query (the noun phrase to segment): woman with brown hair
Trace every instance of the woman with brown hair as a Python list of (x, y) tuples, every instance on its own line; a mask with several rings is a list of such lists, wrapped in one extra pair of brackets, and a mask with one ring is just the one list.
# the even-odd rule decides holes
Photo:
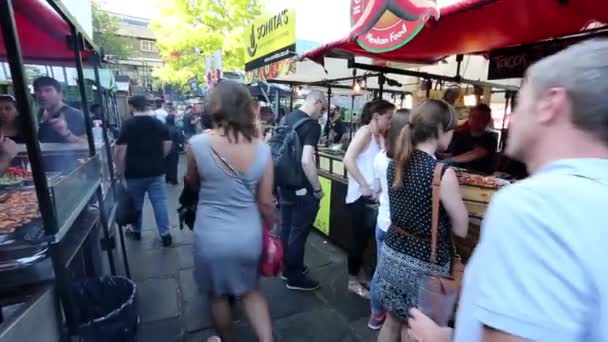
[(195, 224), (194, 258), (195, 264), (194, 274), (201, 293), (209, 297), (212, 322), (223, 342), (233, 341), (231, 309), (228, 298), (232, 296), (241, 298), (245, 312), (259, 340), (263, 342), (273, 342), (270, 313), (267, 301), (258, 288), (260, 260), (262, 249), (262, 221), (271, 225), (274, 221), (274, 207), (272, 194), (273, 178), (273, 166), (269, 147), (258, 138), (254, 109), (248, 89), (235, 82), (221, 81), (209, 96), (207, 109), (214, 123), (212, 131), (191, 138), (188, 153), (188, 169), (186, 177), (186, 185), (200, 192)]
[[(381, 257), (381, 250), (385, 235), (390, 225), (390, 213), (388, 191), (389, 187), (387, 179), (387, 170), (391, 160), (394, 159), (398, 140), (401, 131), (404, 126), (408, 124), (410, 111), (407, 109), (399, 109), (393, 114), (389, 129), (387, 133), (385, 148), (374, 158), (374, 177), (378, 194), (379, 205), (375, 232), (376, 244), (376, 259), (378, 264)], [(383, 307), (378, 298), (377, 291), (377, 272), (374, 272), (370, 289), (370, 293), (371, 315), (368, 323), (368, 327), (373, 330), (379, 330), (384, 322), (386, 316), (386, 312)]]
[(361, 297), (369, 299), (369, 292), (366, 287), (368, 280), (362, 269), (363, 254), (375, 231), (377, 214), (377, 190), (374, 179), (374, 159), (384, 147), (384, 136), (390, 126), (391, 119), (396, 107), (391, 103), (382, 99), (375, 99), (364, 106), (361, 121), (363, 125), (357, 132), (346, 152), (344, 159), (344, 163), (348, 173), (348, 187), (345, 201), (350, 212), (352, 221), (353, 243), (348, 252), (348, 269), (349, 275), (348, 290)]
[(377, 268), (378, 282), (378, 298), (388, 313), (377, 341), (384, 342), (407, 341), (407, 331), (405, 323), (410, 309), (418, 304), (418, 292), (421, 281), (429, 274), (448, 276), (451, 260), (450, 252), (451, 244), (450, 233), (465, 237), (468, 229), (468, 215), (460, 194), (459, 184), (455, 172), (451, 169), (443, 166), (440, 184), (440, 199), (437, 252), (435, 262), (431, 261), (432, 191), (433, 174), (438, 163), (435, 157), (436, 152), (444, 150), (448, 147), (457, 123), (457, 113), (449, 104), (440, 100), (428, 100), (412, 111), (409, 122), (401, 131), (395, 158), (389, 165), (387, 176), (388, 180), (391, 225), (386, 235), (382, 249), (382, 256)]

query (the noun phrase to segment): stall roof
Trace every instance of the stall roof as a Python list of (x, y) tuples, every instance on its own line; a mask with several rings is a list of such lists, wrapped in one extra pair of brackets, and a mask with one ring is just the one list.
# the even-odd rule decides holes
[[(23, 57), (25, 63), (31, 63), (61, 65), (72, 65), (74, 62), (74, 51), (68, 46), (68, 37), (72, 34), (70, 26), (53, 7), (48, 4), (47, 0), (20, 0), (18, 1), (13, 1), (14, 15)], [(0, 34), (0, 59), (6, 60), (7, 57), (3, 38)], [(83, 59), (87, 59), (88, 53), (83, 53)]]
[(351, 58), (355, 56), (364, 56), (391, 61), (429, 64), (436, 62), (450, 55), (487, 52), (494, 49), (535, 42), (541, 40), (579, 33), (594, 22), (608, 23), (608, 1), (586, 0), (569, 1), (561, 0), (463, 0), (442, 8), (440, 20), (427, 23), (426, 27), (409, 43), (393, 51), (382, 53), (369, 52), (358, 45), (353, 35), (338, 41), (327, 44), (304, 54), (303, 58), (308, 58), (323, 65), (324, 57)]

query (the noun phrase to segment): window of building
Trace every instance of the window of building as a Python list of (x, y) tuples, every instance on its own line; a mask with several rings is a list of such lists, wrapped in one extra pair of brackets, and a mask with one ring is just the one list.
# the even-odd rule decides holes
[(140, 43), (141, 49), (142, 51), (155, 52), (157, 51), (155, 44), (155, 42), (150, 40), (141, 40)]

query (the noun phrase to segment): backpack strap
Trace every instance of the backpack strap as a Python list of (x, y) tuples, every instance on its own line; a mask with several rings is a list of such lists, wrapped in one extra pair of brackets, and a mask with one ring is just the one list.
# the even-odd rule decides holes
[(307, 117), (301, 119), (295, 122), (295, 123), (292, 128), (294, 130), (296, 130), (305, 123), (310, 120), (314, 120), (313, 119), (307, 116)]

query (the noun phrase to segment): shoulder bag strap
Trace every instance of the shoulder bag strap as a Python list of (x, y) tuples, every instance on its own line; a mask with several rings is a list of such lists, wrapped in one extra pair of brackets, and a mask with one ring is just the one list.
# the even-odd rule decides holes
[(438, 162), (435, 167), (433, 175), (432, 186), (432, 215), (431, 238), (431, 260), (434, 264), (436, 262), (437, 254), (438, 229), (439, 219), (440, 195), (440, 187), (442, 172), (445, 166), (443, 163)]
[(313, 120), (309, 117), (304, 117), (306, 118), (303, 118), (294, 123), (293, 127), (291, 128), (294, 130), (296, 130), (305, 123), (310, 120)]

